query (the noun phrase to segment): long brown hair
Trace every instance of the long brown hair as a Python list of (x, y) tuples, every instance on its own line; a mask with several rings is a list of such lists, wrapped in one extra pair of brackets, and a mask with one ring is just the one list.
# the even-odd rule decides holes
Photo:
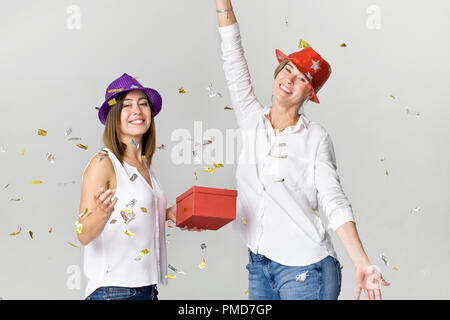
[(274, 72), (274, 79), (276, 78), (278, 74), (290, 61), (291, 60), (285, 59), (280, 62), (280, 63), (276, 68)]
[[(125, 97), (128, 92), (124, 92), (116, 96), (116, 104), (110, 107), (107, 117), (105, 127), (103, 134), (103, 143), (119, 160), (123, 165), (123, 158), (127, 145), (119, 140), (120, 117)], [(156, 147), (156, 136), (155, 123), (153, 113), (153, 109), (151, 108), (151, 126), (143, 136), (142, 143), (142, 153), (145, 157), (148, 167), (150, 167)], [(151, 105), (150, 101), (147, 96), (147, 100), (150, 106)]]

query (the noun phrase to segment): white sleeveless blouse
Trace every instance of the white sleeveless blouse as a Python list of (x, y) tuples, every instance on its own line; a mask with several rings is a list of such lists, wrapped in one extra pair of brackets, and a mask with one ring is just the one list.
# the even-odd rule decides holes
[(99, 287), (106, 286), (138, 287), (156, 284), (167, 284), (167, 260), (165, 234), (165, 224), (167, 201), (161, 186), (152, 169), (149, 170), (153, 189), (138, 170), (124, 161), (122, 165), (115, 155), (108, 149), (104, 148), (113, 164), (117, 183), (115, 196), (118, 200), (108, 222), (99, 236), (84, 247), (84, 272), (87, 279), (87, 285), (85, 293), (86, 298)]

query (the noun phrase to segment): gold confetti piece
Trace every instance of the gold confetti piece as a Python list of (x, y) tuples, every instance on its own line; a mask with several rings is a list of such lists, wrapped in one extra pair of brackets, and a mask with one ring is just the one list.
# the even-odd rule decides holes
[(388, 175), (389, 175), (389, 173), (387, 169), (386, 168), (385, 174)]
[(208, 167), (206, 168), (202, 171), (209, 173), (213, 173), (215, 170), (215, 168), (210, 168)]
[(86, 145), (81, 144), (77, 144), (78, 147), (85, 150), (88, 150), (88, 146)]
[(176, 275), (172, 275), (166, 274), (165, 277), (167, 279), (175, 279), (176, 277)]
[(168, 223), (168, 227), (170, 228), (174, 228), (174, 226), (172, 224)]
[(46, 136), (47, 135), (47, 131), (42, 129), (38, 129), (38, 135), (41, 136)]
[(119, 92), (125, 89), (123, 88), (119, 88), (121, 89), (114, 89), (108, 90), (108, 93), (117, 92)]
[(16, 201), (17, 202), (21, 200), (20, 196), (19, 198), (11, 198), (10, 201)]
[(83, 225), (79, 223), (77, 223), (76, 226), (76, 232), (77, 234), (81, 234), (82, 232)]
[(124, 233), (131, 238), (135, 237), (134, 236), (134, 233), (133, 233), (127, 229)]
[(68, 242), (68, 244), (74, 247), (78, 248), (80, 247), (70, 242)]
[(30, 182), (32, 183), (30, 184), (34, 185), (43, 183), (43, 181), (39, 180), (34, 180)]
[(129, 209), (125, 209), (121, 211), (125, 212), (123, 213), (129, 214), (133, 214), (133, 210)]
[(400, 267), (397, 266), (393, 267), (393, 270), (397, 270), (396, 271), (400, 269), (398, 268)]
[(86, 209), (81, 213), (79, 214), (79, 218), (81, 218), (88, 212), (88, 208), (84, 208)]
[(217, 164), (215, 163), (213, 164), (215, 168), (219, 168), (219, 167), (223, 168), (224, 167), (223, 164)]
[(117, 102), (114, 97), (113, 99), (109, 100), (108, 103), (109, 106), (115, 105)]
[(116, 219), (112, 219), (110, 223), (110, 224), (114, 224), (118, 221)]
[(344, 269), (342, 268), (344, 267), (341, 263), (340, 268), (340, 269)]
[(302, 49), (310, 47), (310, 46), (306, 41), (302, 40), (301, 39), (298, 47)]
[(143, 257), (144, 256), (148, 254), (149, 252), (149, 250), (147, 249), (143, 249), (139, 254), (139, 256)]
[(196, 172), (194, 172), (195, 178), (197, 182), (198, 180), (198, 176)]
[(348, 46), (344, 43), (340, 44), (340, 47), (346, 47)]
[(29, 236), (30, 234), (31, 239), (33, 239), (33, 232), (31, 231), (29, 231)]
[(48, 232), (51, 233), (53, 233), (51, 232), (53, 231), (51, 227)]
[(391, 98), (395, 100), (397, 98), (395, 96), (391, 95), (390, 96)]
[(244, 217), (241, 218), (243, 219), (241, 219), (244, 225), (245, 224), (246, 226), (246, 221)]
[(248, 288), (246, 291), (243, 292), (246, 294), (250, 293), (249, 292)]
[(11, 236), (14, 236), (20, 234), (21, 230), (21, 226), (18, 226), (18, 231), (10, 233)]
[(186, 93), (186, 92), (182, 87), (178, 89), (179, 93), (182, 94)]
[(25, 149), (23, 149), (21, 153), (21, 155), (24, 155)]
[(81, 140), (83, 140), (81, 138), (77, 137), (71, 137), (73, 138), (69, 138), (68, 141)]
[(201, 262), (198, 266), (200, 269), (204, 269), (206, 266), (205, 261), (203, 258)]
[(226, 106), (225, 105), (224, 110), (233, 110), (233, 107)]
[(146, 208), (144, 207), (142, 207), (140, 208), (142, 212), (147, 213), (148, 212)]

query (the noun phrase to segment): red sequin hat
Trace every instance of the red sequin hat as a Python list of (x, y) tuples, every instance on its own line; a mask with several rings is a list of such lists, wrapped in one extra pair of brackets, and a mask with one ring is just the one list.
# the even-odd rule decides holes
[(310, 100), (317, 103), (320, 103), (318, 99), (316, 94), (325, 83), (329, 77), (331, 73), (331, 67), (326, 60), (325, 60), (316, 52), (311, 48), (311, 47), (307, 47), (297, 52), (295, 52), (287, 56), (282, 52), (276, 48), (276, 56), (279, 62), (280, 62), (286, 59), (291, 61), (296, 67), (296, 68), (306, 76), (313, 90), (313, 98)]

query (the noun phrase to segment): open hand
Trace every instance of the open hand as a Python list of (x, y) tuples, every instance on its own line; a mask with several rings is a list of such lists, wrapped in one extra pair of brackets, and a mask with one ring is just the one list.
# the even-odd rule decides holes
[(382, 297), (380, 288), (380, 284), (384, 286), (388, 286), (391, 284), (383, 279), (382, 275), (378, 267), (373, 265), (358, 267), (355, 268), (355, 274), (358, 288), (357, 289), (356, 300), (360, 300), (361, 291), (364, 290), (365, 294), (366, 300), (382, 300)]

